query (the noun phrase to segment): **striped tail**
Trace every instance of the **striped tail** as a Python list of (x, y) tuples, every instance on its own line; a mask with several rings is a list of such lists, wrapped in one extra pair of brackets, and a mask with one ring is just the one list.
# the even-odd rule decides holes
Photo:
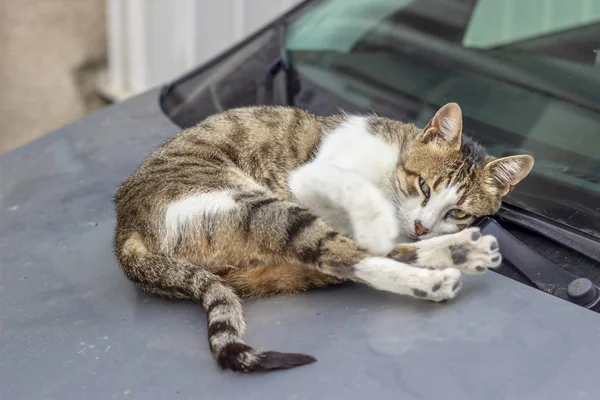
[(196, 265), (185, 260), (160, 254), (155, 254), (148, 251), (134, 233), (116, 254), (128, 278), (147, 291), (174, 299), (183, 299), (201, 302), (208, 315), (208, 332), (210, 349), (215, 359), (221, 368), (241, 372), (261, 372), (282, 369), (287, 369), (315, 362), (316, 359), (308, 355), (257, 350), (245, 344), (241, 338), (246, 328), (240, 299), (231, 289), (223, 284), (217, 276)]
[(315, 362), (316, 359), (308, 355), (257, 350), (247, 345), (242, 341), (241, 337), (245, 329), (242, 307), (238, 298), (231, 289), (220, 283), (213, 283), (205, 292), (202, 299), (202, 303), (208, 314), (208, 330), (210, 349), (221, 368), (241, 372), (262, 372), (266, 371), (291, 368)]

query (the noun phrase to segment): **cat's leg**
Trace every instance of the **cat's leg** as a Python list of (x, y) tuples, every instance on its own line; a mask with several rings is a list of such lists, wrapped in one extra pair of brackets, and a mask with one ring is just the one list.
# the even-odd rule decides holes
[(320, 161), (307, 164), (291, 173), (289, 179), (290, 188), (298, 200), (310, 208), (318, 215), (320, 210), (326, 214), (330, 209), (334, 212), (343, 211), (352, 226), (346, 229), (352, 233), (352, 238), (360, 245), (373, 254), (383, 256), (389, 253), (395, 244), (395, 240), (399, 233), (399, 226), (393, 204), (378, 187), (357, 172), (337, 167), (324, 161)]
[[(419, 268), (384, 257), (376, 256), (365, 250), (354, 241), (341, 235), (333, 230), (323, 221), (307, 209), (295, 203), (278, 198), (267, 192), (236, 193), (234, 197), (240, 208), (240, 217), (238, 232), (249, 232), (248, 237), (263, 254), (274, 254), (273, 262), (300, 264), (343, 280), (351, 280), (369, 285), (377, 289), (434, 301), (441, 301), (455, 297), (461, 286), (460, 271), (453, 268), (441, 270), (431, 270)], [(220, 254), (228, 254), (224, 247)]]
[(462, 285), (460, 278), (460, 271), (454, 268), (450, 268), (439, 270), (432, 270), (415, 267), (383, 257), (370, 257), (355, 265), (355, 276), (365, 283), (377, 289), (438, 302), (447, 300), (455, 297)]
[(490, 235), (482, 235), (479, 228), (470, 228), (459, 232), (428, 239), (411, 244), (401, 244), (396, 246), (389, 255), (391, 259), (408, 263), (414, 266), (438, 269), (449, 268), (456, 268), (467, 274), (482, 274), (491, 268), (496, 268), (500, 265), (502, 260), (497, 239)]

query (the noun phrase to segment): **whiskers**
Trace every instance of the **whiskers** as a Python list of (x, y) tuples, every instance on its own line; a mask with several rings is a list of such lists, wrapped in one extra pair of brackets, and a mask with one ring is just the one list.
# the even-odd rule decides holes
[(388, 178), (390, 177), (386, 177), (384, 178), (388, 191), (392, 197), (391, 199), (397, 210), (401, 205), (402, 203), (402, 198), (400, 197), (398, 189), (392, 184), (392, 179)]
[(403, 209), (402, 205), (404, 201), (400, 194), (399, 188), (395, 187), (393, 178), (385, 177), (385, 183), (387, 187), (387, 191), (390, 195), (390, 199), (395, 207), (395, 212), (399, 226), (401, 231), (400, 234), (405, 235), (404, 229), (408, 224), (408, 217), (405, 213), (401, 212)]

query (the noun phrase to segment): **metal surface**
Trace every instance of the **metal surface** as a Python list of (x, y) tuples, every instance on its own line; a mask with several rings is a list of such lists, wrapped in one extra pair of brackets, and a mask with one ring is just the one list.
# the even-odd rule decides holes
[(117, 186), (150, 152), (177, 129), (158, 112), (157, 90), (102, 111), (0, 157), (0, 245), (1, 287), (0, 397), (4, 400), (55, 399), (278, 399), (363, 399), (367, 398), (487, 400), (502, 399), (598, 399), (597, 362), (600, 357), (600, 315), (537, 291), (493, 273), (468, 278), (458, 299), (444, 304), (433, 304), (387, 294), (355, 285), (247, 303), (248, 332), (245, 339), (252, 345), (276, 350), (305, 352), (318, 358), (318, 363), (288, 371), (248, 376), (219, 371), (209, 355), (206, 337), (205, 315), (200, 306), (190, 303), (173, 303), (139, 292), (122, 274), (112, 254), (113, 206), (111, 200)]

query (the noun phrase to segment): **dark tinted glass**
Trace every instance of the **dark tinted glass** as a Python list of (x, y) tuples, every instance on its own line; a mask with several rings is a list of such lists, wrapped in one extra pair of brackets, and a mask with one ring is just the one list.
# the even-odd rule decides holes
[(372, 110), (391, 117), (424, 125), (442, 104), (454, 101), (462, 106), (465, 118), (464, 131), (484, 144), (496, 156), (526, 153), (536, 156), (535, 172), (512, 193), (508, 201), (540, 214), (598, 235), (600, 212), (600, 67), (595, 47), (600, 45), (600, 5), (585, 9), (586, 2), (574, 2), (565, 10), (560, 1), (517, 2), (507, 0), (469, 1), (418, 0), (414, 1), (330, 0), (322, 2), (290, 27), (286, 44), (290, 59), (303, 79), (302, 91), (298, 94), (296, 103), (319, 113), (334, 112), (340, 105), (349, 110)]

